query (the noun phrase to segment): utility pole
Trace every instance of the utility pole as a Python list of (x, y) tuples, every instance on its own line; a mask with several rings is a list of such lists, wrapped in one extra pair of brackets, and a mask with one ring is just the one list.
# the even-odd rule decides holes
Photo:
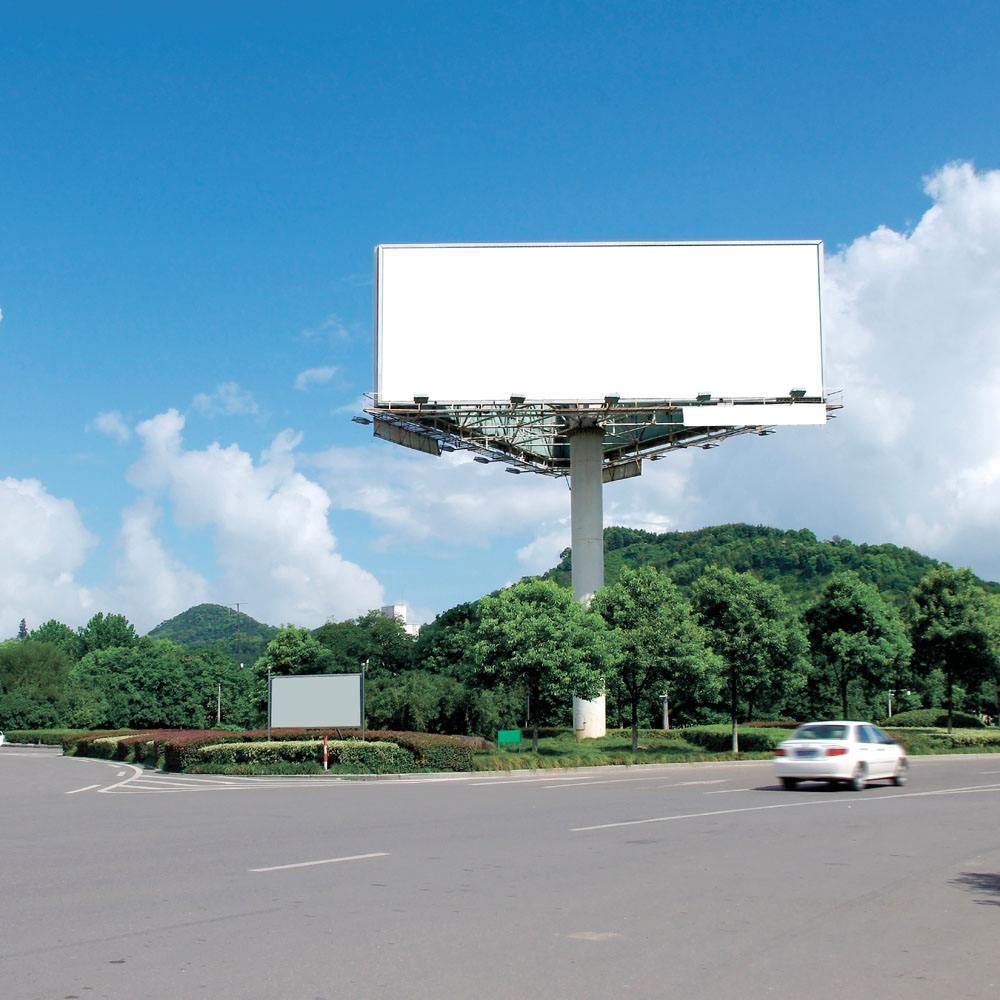
[(237, 657), (239, 663), (239, 667), (242, 669), (244, 665), (241, 658), (242, 649), (241, 649), (240, 618), (240, 610), (241, 604), (245, 604), (245, 602), (235, 602), (236, 618), (236, 642), (235, 642)]

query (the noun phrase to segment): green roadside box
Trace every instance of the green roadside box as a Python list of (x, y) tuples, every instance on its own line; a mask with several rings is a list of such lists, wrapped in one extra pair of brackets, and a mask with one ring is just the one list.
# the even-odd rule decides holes
[(519, 750), (521, 741), (521, 732), (518, 728), (508, 730), (498, 730), (497, 741), (498, 748), (503, 748), (512, 746)]

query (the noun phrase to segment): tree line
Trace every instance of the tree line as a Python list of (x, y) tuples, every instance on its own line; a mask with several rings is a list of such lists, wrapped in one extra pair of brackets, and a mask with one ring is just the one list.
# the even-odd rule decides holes
[(376, 613), (310, 630), (289, 624), (278, 630), (255, 661), (244, 668), (219, 645), (193, 649), (169, 639), (139, 635), (122, 615), (100, 613), (76, 631), (53, 619), (30, 631), (23, 622), (17, 638), (0, 644), (0, 724), (10, 729), (56, 727), (102, 728), (251, 727), (266, 722), (266, 675), (365, 671), (368, 724), (374, 728), (493, 735), (497, 729), (524, 725), (531, 729), (568, 724), (572, 696), (607, 695), (609, 725), (631, 729), (634, 747), (641, 728), (660, 726), (665, 695), (673, 724), (730, 721), (737, 749), (737, 723), (748, 719), (881, 718), (894, 711), (933, 706), (997, 716), (1000, 679), (1000, 598), (984, 589), (970, 571), (939, 565), (920, 578), (904, 602), (890, 599), (852, 570), (834, 573), (810, 605), (798, 610), (775, 583), (726, 567), (708, 567), (684, 590), (656, 566), (621, 566), (614, 582), (597, 593), (588, 609), (576, 602), (568, 589), (552, 580), (531, 579), (444, 612), (412, 638), (398, 622)]

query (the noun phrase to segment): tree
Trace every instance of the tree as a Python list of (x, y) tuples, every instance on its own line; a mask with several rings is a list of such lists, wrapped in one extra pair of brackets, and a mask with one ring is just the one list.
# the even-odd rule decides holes
[(453, 677), (466, 683), (475, 684), (480, 677), (473, 647), (476, 640), (480, 612), (479, 601), (460, 604), (439, 614), (433, 621), (422, 628), (415, 641), (414, 658), (420, 669)]
[(737, 724), (741, 701), (752, 702), (767, 692), (779, 690), (791, 675), (801, 678), (798, 670), (806, 649), (806, 641), (800, 625), (790, 612), (783, 596), (778, 588), (751, 575), (724, 568), (711, 568), (692, 585), (692, 604), (697, 618), (708, 633), (710, 646), (722, 659), (722, 669), (732, 727), (732, 752), (739, 751)]
[(633, 751), (638, 750), (638, 717), (640, 702), (654, 689), (661, 691), (668, 685), (677, 703), (696, 703), (716, 699), (720, 683), (717, 659), (707, 647), (705, 633), (692, 617), (689, 605), (673, 582), (650, 565), (634, 571), (624, 566), (616, 583), (599, 591), (592, 600), (592, 609), (603, 617), (616, 641), (620, 659), (610, 682), (621, 686), (630, 711)]
[(912, 649), (901, 621), (895, 611), (883, 599), (875, 587), (862, 582), (854, 572), (843, 572), (832, 577), (817, 601), (806, 613), (805, 619), (814, 661), (832, 675), (840, 697), (842, 718), (848, 719), (848, 687), (852, 680), (859, 680), (870, 687), (880, 691), (899, 686), (898, 682), (910, 659)]
[(265, 674), (287, 675), (324, 673), (330, 658), (327, 651), (308, 629), (290, 625), (286, 625), (279, 629), (278, 633), (268, 644), (259, 662)]
[(33, 728), (53, 726), (61, 721), (63, 695), (70, 667), (70, 659), (58, 647), (41, 642), (14, 640), (0, 645), (0, 718), (10, 728)]
[(17, 640), (22, 641), (28, 637), (28, 631), (26, 621), (23, 617), (19, 623), (17, 635)]
[(955, 569), (945, 564), (928, 573), (917, 585), (912, 594), (911, 627), (915, 668), (926, 677), (937, 668), (944, 674), (946, 707), (948, 712), (948, 732), (952, 732), (952, 721), (956, 683), (968, 688), (996, 674), (999, 656), (992, 605), (968, 569)]
[(363, 663), (367, 663), (369, 676), (397, 675), (413, 666), (414, 641), (399, 621), (374, 611), (357, 619), (336, 623), (328, 623), (316, 630), (313, 635), (327, 650), (331, 656), (332, 670), (346, 672), (360, 670)]
[(138, 640), (134, 627), (124, 615), (98, 612), (79, 631), (82, 653), (112, 648), (133, 646)]
[(268, 701), (268, 675), (282, 676), (339, 672), (337, 663), (327, 648), (308, 629), (288, 624), (280, 628), (275, 636), (267, 645), (262, 656), (255, 663), (253, 669), (255, 677), (255, 702), (258, 713), (266, 713)]
[(565, 706), (573, 695), (588, 699), (596, 697), (602, 690), (605, 676), (614, 659), (613, 646), (602, 618), (577, 602), (569, 591), (550, 581), (526, 580), (483, 599), (480, 604), (480, 621), (475, 649), (482, 671), (514, 686), (522, 686), (528, 696), (528, 722), (533, 728), (533, 750), (538, 749), (538, 721), (560, 706)]
[(78, 633), (66, 625), (54, 619), (50, 619), (30, 632), (30, 640), (45, 642), (61, 649), (73, 660), (79, 659), (83, 652), (81, 639)]

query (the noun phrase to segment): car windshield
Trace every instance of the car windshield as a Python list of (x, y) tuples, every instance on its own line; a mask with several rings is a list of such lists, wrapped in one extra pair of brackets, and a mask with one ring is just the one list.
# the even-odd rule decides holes
[(833, 724), (810, 724), (799, 727), (793, 735), (792, 739), (815, 740), (844, 740), (848, 738), (848, 726)]

